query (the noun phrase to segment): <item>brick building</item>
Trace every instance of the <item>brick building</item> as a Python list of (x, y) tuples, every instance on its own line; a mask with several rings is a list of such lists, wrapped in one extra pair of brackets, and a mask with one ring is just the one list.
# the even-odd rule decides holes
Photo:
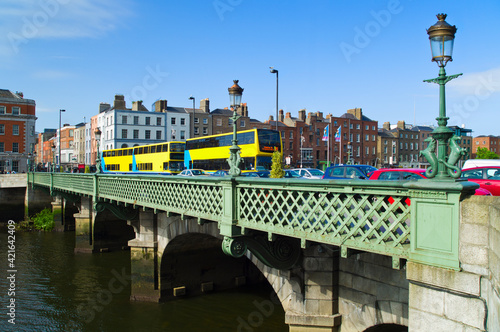
[(34, 161), (33, 156), (35, 149), (36, 136), (35, 133), (36, 109), (36, 104), (34, 100), (24, 98), (23, 93), (19, 92), (14, 93), (8, 90), (0, 89), (0, 171), (5, 171), (26, 172), (28, 167), (28, 162)]
[(477, 149), (480, 148), (484, 148), (488, 149), (488, 150), (500, 155), (500, 136), (487, 135), (482, 135), (473, 138), (472, 147), (471, 149), (472, 153), (471, 159), (476, 157)]

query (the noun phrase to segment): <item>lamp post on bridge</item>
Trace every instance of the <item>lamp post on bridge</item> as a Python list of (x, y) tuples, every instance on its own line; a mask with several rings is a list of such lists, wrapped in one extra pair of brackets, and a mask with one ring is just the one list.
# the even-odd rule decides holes
[(94, 132), (96, 143), (97, 152), (96, 159), (96, 173), (100, 173), (102, 172), (101, 167), (101, 162), (99, 149), (100, 145), (100, 141), (102, 132), (101, 132), (99, 128), (96, 128)]
[[(432, 131), (428, 147), (419, 153), (426, 158), (430, 165), (427, 169), (426, 176), (438, 180), (452, 180), (461, 176), (461, 170), (456, 165), (461, 156), (465, 154), (466, 150), (458, 146), (457, 141), (459, 139), (447, 125), (448, 118), (446, 115), (445, 92), (445, 84), (451, 80), (463, 74), (460, 74), (447, 76), (444, 68), (448, 62), (452, 60), (453, 43), (457, 29), (446, 22), (447, 14), (437, 14), (438, 22), (432, 26), (427, 31), (429, 37), (432, 54), (432, 60), (438, 64), (439, 68), (439, 77), (432, 79), (424, 80), (424, 82), (439, 84), (440, 89), (439, 102), (439, 117), (436, 119), (439, 126)], [(435, 152), (437, 146), (437, 156)], [(448, 155), (448, 149), (451, 151)]]
[(195, 118), (195, 97), (191, 96), (188, 99), (193, 101), (193, 114), (192, 125), (192, 129), (190, 129), (191, 131), (191, 138), (194, 138), (194, 134)]
[(64, 109), (60, 109), (59, 114), (59, 125), (58, 144), (58, 158), (57, 162), (58, 166), (58, 172), (62, 171), (61, 170), (62, 163), (61, 156), (61, 136), (62, 132), (61, 127), (61, 113), (66, 111)]
[[(239, 80), (233, 80), (234, 84), (230, 87), (228, 89), (230, 100), (231, 109), (233, 110), (233, 114), (232, 118), (233, 124), (233, 134), (232, 145), (230, 148), (230, 156), (228, 159), (228, 163), (230, 167), (229, 174), (232, 176), (236, 176), (240, 175), (241, 171), (239, 167), (241, 161), (240, 150), (239, 146), (237, 144), (237, 121), (241, 116), (237, 115), (237, 110), (241, 103), (241, 99), (242, 95), (244, 89), (238, 85)], [(257, 167), (257, 165), (254, 166)]]
[(55, 172), (55, 150), (56, 148), (54, 143), (51, 147), (52, 153), (52, 164), (51, 171), (54, 172)]
[(276, 131), (278, 131), (278, 70), (277, 70), (272, 67), (270, 67), (270, 73), (275, 73), (276, 75), (276, 117), (275, 121), (276, 125)]

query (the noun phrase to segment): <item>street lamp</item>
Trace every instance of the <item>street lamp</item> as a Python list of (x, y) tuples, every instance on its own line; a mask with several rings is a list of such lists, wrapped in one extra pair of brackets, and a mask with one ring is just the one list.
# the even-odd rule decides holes
[(58, 144), (58, 170), (60, 173), (61, 169), (62, 162), (61, 159), (61, 113), (66, 111), (64, 109), (60, 109), (59, 112), (59, 127)]
[(194, 124), (195, 120), (195, 97), (191, 96), (190, 95), (189, 100), (192, 100), (193, 104), (193, 116), (191, 133), (191, 137), (194, 138), (194, 128), (195, 122)]
[(278, 70), (277, 70), (272, 67), (270, 67), (270, 73), (275, 73), (276, 75), (276, 120), (276, 129), (278, 132)]
[(27, 166), (28, 170), (27, 168), (27, 172), (28, 174), (31, 170), (31, 162), (32, 154), (30, 153), (28, 153)]
[[(448, 116), (446, 118), (445, 91), (445, 84), (451, 80), (463, 74), (447, 76), (444, 68), (449, 61), (452, 61), (453, 44), (457, 28), (448, 24), (445, 20), (447, 16), (446, 14), (437, 14), (438, 22), (432, 26), (427, 31), (430, 42), (432, 54), (432, 61), (435, 61), (439, 67), (439, 77), (432, 79), (424, 80), (424, 82), (439, 84), (440, 89), (439, 116), (436, 120), (439, 126), (432, 131), (428, 148), (420, 152), (426, 158), (430, 165), (426, 171), (427, 178), (435, 178), (439, 180), (447, 180), (460, 177), (461, 171), (459, 167), (455, 166), (461, 156), (465, 154), (466, 150), (459, 147), (453, 131), (447, 127)], [(435, 154), (437, 144), (437, 156)], [(450, 152), (448, 156), (448, 148), (450, 148)]]
[(51, 146), (52, 154), (52, 167), (51, 171), (54, 172), (55, 170), (55, 150), (56, 148), (54, 144)]
[[(228, 159), (228, 163), (230, 167), (229, 174), (232, 176), (237, 176), (242, 172), (239, 168), (240, 162), (241, 162), (240, 149), (237, 144), (237, 121), (241, 116), (237, 116), (237, 108), (240, 107), (242, 94), (244, 89), (238, 85), (239, 80), (233, 80), (234, 84), (230, 87), (228, 89), (230, 100), (230, 104), (233, 111), (232, 122), (233, 120), (233, 134), (232, 145), (230, 148), (230, 156)], [(254, 166), (257, 167), (257, 165)]]
[(97, 173), (101, 173), (101, 163), (99, 149), (101, 136), (102, 132), (98, 129), (100, 128), (96, 128), (94, 132), (96, 143), (97, 152), (96, 159), (96, 171)]

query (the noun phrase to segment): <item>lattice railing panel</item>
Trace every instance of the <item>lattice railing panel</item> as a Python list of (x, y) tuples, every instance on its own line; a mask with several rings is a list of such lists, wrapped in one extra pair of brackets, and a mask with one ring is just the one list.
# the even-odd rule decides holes
[(208, 183), (189, 182), (166, 178), (154, 179), (126, 177), (99, 177), (98, 187), (99, 189), (99, 197), (126, 203), (194, 216), (219, 220), (223, 210), (221, 186)]
[(337, 245), (344, 245), (354, 248), (365, 249), (369, 247), (379, 251), (403, 255), (409, 250), (410, 220), (410, 199), (402, 193), (397, 196), (392, 189), (391, 194), (371, 193), (365, 191), (359, 192), (340, 192), (339, 188), (330, 190), (317, 188), (310, 190), (295, 188), (274, 189), (270, 188), (260, 188), (252, 186), (240, 186), (238, 192), (239, 225), (248, 228), (285, 235), (293, 235), (302, 238)]

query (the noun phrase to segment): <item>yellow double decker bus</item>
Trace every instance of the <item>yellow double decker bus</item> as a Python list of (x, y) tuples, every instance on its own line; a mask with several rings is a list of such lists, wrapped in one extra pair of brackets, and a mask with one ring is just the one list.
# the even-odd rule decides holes
[(182, 171), (184, 163), (184, 158), (185, 142), (165, 142), (160, 143), (134, 147), (104, 150), (101, 157), (102, 163), (101, 167), (104, 173), (117, 173), (124, 174), (129, 173), (152, 174), (177, 174)]
[[(230, 152), (229, 148), (232, 144), (233, 133), (220, 134), (189, 139), (186, 142), (186, 148), (184, 154), (185, 167), (191, 169), (202, 169), (209, 172), (226, 169), (230, 169), (227, 160)], [(238, 145), (241, 149), (242, 162), (239, 168), (244, 171), (255, 170), (270, 170), (272, 163), (272, 154), (276, 151), (282, 151), (282, 145), (279, 131), (264, 129), (251, 129), (237, 132)]]

